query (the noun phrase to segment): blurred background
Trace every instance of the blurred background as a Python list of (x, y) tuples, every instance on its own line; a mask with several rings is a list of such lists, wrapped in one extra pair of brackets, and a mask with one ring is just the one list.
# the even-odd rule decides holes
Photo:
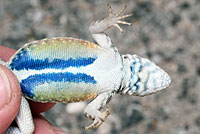
[(11, 48), (18, 49), (25, 43), (45, 38), (67, 36), (79, 38), (92, 41), (88, 28), (91, 22), (102, 19), (107, 16), (107, 3), (111, 4), (114, 11), (118, 11), (125, 5), (129, 5), (125, 13), (133, 13), (133, 16), (126, 19), (129, 22), (133, 23), (133, 26), (122, 26), (124, 32), (120, 33), (117, 29), (113, 28), (106, 32), (112, 39), (121, 54), (136, 54), (150, 59), (157, 64), (167, 72), (168, 72), (172, 79), (172, 83), (170, 87), (163, 91), (143, 98), (132, 96), (124, 96), (116, 95), (109, 104), (111, 114), (102, 126), (96, 130), (85, 131), (82, 127), (88, 125), (92, 122), (85, 118), (82, 111), (86, 103), (57, 104), (54, 108), (43, 114), (52, 124), (65, 130), (70, 134), (163, 134), (199, 134), (200, 132), (200, 37), (200, 0), (121, 0), (58, 0), (0, 0), (0, 44)]

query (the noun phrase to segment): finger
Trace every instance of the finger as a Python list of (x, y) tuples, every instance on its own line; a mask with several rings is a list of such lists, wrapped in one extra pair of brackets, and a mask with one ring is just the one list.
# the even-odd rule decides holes
[(3, 133), (8, 127), (14, 119), (17, 114), (18, 113), (21, 99), (21, 91), (20, 86), (17, 79), (13, 73), (7, 68), (2, 65), (0, 65), (0, 133)]
[[(40, 113), (46, 111), (51, 108), (56, 104), (54, 103), (39, 103), (31, 101), (29, 101), (31, 109), (33, 112), (34, 113)], [(9, 59), (16, 51), (16, 50), (9, 48), (1, 46), (0, 47), (0, 58), (4, 60), (5, 61), (9, 60)]]
[(34, 134), (46, 134), (44, 133), (51, 134), (66, 134), (68, 133), (58, 128), (53, 126), (40, 115), (36, 114), (35, 116), (34, 114), (34, 121), (35, 129)]
[(0, 58), (4, 60), (4, 61), (8, 61), (12, 55), (16, 52), (16, 50), (9, 48), (1, 46), (0, 47)]

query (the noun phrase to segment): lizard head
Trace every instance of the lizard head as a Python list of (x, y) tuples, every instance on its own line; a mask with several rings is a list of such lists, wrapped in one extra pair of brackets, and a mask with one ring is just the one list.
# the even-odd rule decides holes
[(128, 60), (129, 66), (128, 64), (129, 68), (130, 71), (127, 71), (128, 79), (126, 83), (121, 92), (123, 94), (133, 95), (142, 96), (148, 95), (161, 90), (169, 86), (171, 82), (171, 80), (168, 74), (163, 70), (155, 64), (149, 60), (138, 56), (136, 55), (123, 55), (122, 58)]

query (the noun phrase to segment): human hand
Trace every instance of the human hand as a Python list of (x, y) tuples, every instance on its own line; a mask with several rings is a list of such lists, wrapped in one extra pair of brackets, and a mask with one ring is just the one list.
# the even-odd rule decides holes
[[(6, 67), (2, 65), (0, 65), (0, 134), (4, 133), (6, 130), (10, 125), (15, 118), (19, 110), (20, 105), (21, 101), (21, 96), (22, 94), (20, 85), (15, 75)], [(40, 115), (39, 113), (43, 112), (49, 109), (55, 105), (56, 104), (51, 103), (47, 103), (45, 104), (29, 101), (29, 102), (33, 116), (34, 123), (35, 129), (34, 134), (42, 134), (46, 133), (51, 134), (65, 134), (67, 133), (58, 128), (53, 126)], [(0, 58), (6, 61), (15, 53), (15, 50), (8, 48), (0, 46)]]

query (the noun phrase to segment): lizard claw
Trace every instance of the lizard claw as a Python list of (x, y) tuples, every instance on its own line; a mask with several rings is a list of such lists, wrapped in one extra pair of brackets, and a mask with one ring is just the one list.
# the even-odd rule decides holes
[(99, 127), (101, 124), (102, 126), (102, 124), (108, 116), (110, 113), (109, 109), (107, 108), (106, 107), (106, 111), (102, 113), (102, 117), (99, 117), (101, 116), (95, 117), (95, 118), (93, 122), (93, 123), (86, 127), (83, 128), (86, 130), (88, 130), (92, 128), (95, 129)]
[(127, 5), (124, 6), (118, 13), (114, 14), (113, 13), (112, 9), (110, 4), (106, 5), (108, 6), (108, 10), (109, 14), (107, 20), (108, 20), (112, 23), (111, 26), (113, 26), (117, 28), (117, 30), (118, 28), (120, 32), (123, 32), (123, 30), (119, 25), (119, 24), (132, 25), (131, 23), (124, 21), (122, 21), (122, 19), (132, 16), (132, 14), (129, 14), (120, 16), (125, 10), (127, 7)]

